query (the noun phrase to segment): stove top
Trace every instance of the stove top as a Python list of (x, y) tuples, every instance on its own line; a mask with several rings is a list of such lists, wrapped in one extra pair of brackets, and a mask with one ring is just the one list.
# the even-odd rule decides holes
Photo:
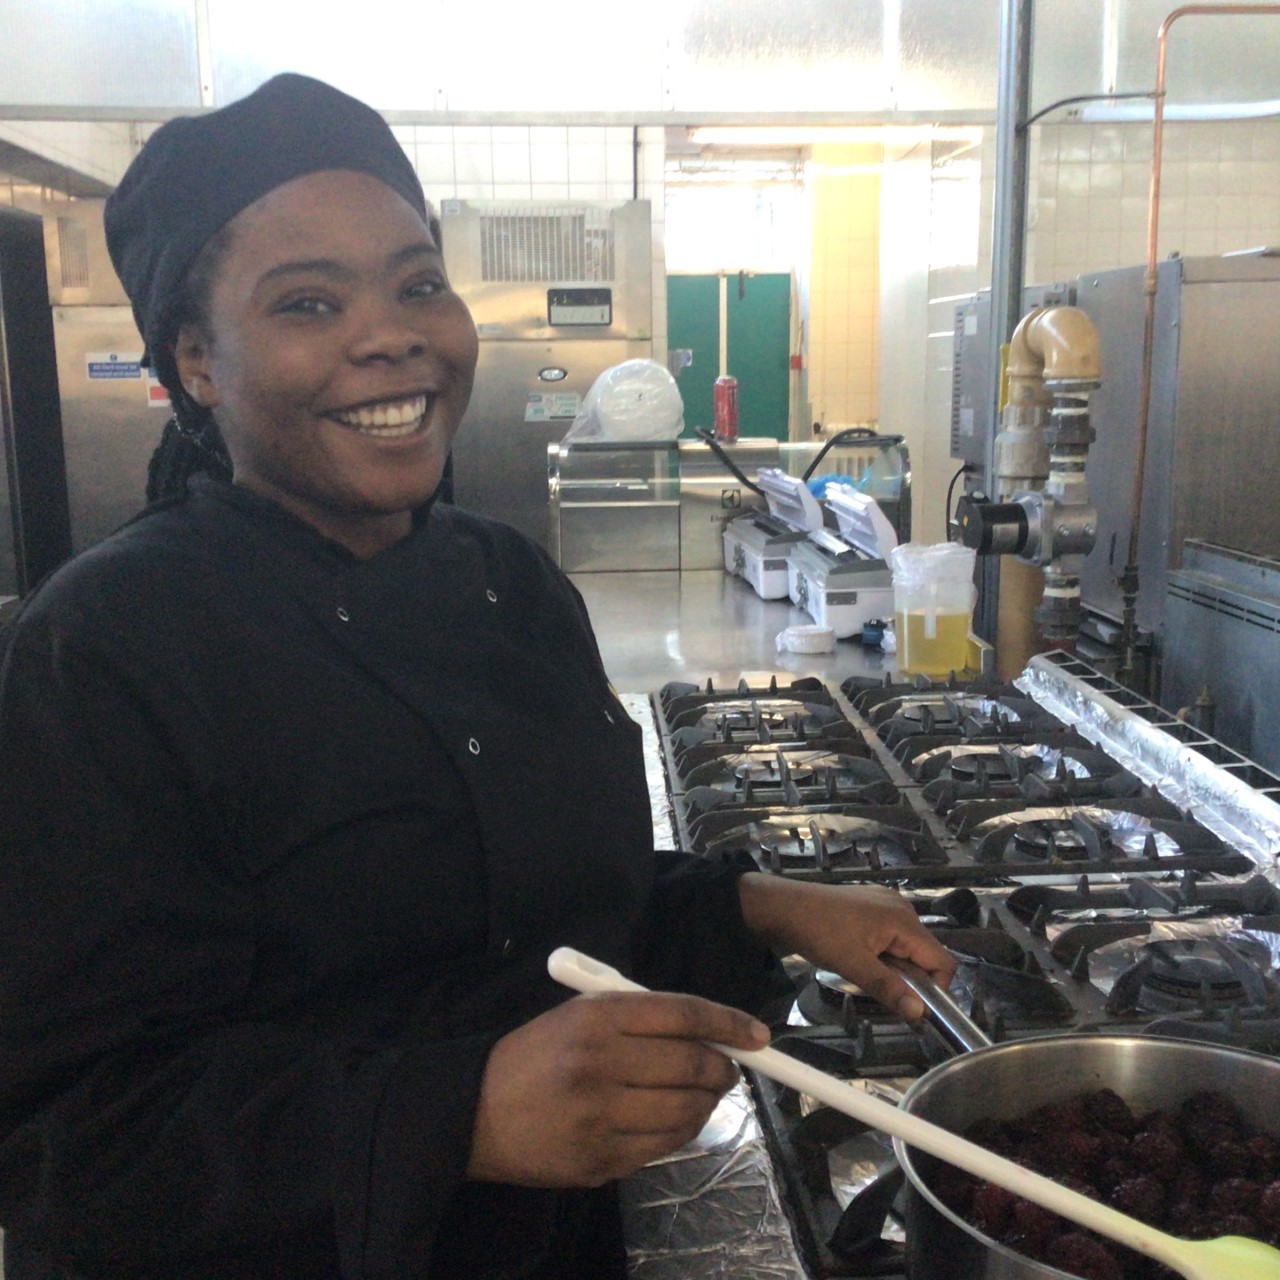
[[(654, 699), (680, 846), (708, 854), (746, 850), (764, 872), (810, 880), (894, 883), (961, 965), (952, 994), (993, 1041), (1097, 1030), (1185, 1037), (1280, 1055), (1280, 893), (1253, 851), (1225, 838), (1202, 805), (1176, 805), (1102, 748), (1011, 684), (901, 684), (853, 679), (833, 693), (814, 680), (726, 690), (671, 684)], [(904, 1262), (891, 1211), (901, 1180), (887, 1139), (758, 1075), (750, 1080), (806, 1267), (813, 1276), (901, 1276)], [(796, 997), (789, 1024), (775, 1029), (775, 1046), (822, 1069), (890, 1094), (952, 1054), (936, 1032), (902, 1023), (841, 978), (792, 960)], [(1280, 798), (1280, 780), (1107, 681), (1106, 694), (1143, 721), (1268, 797)], [(1070, 660), (1086, 682), (1105, 680)]]

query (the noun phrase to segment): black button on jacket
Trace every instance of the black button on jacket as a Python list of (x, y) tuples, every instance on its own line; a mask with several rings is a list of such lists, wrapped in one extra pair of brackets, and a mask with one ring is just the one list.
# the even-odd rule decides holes
[(693, 991), (751, 1008), (776, 976), (767, 953), (748, 938), (736, 906), (736, 868), (653, 851), (638, 731), (610, 691), (578, 593), (540, 550), (510, 529), (439, 504), (422, 513), (409, 539), (363, 562), (271, 504), (236, 488), (198, 480), (185, 501), (150, 512), (64, 568), (27, 604), (11, 632), (0, 676), (0, 1217), (18, 1274), (282, 1280), (617, 1276), (622, 1252), (611, 1193), (560, 1193), (464, 1182), (470, 1129), (483, 1065), (496, 1038), (568, 996), (544, 975), (548, 950), (568, 943), (622, 966), (647, 985)]

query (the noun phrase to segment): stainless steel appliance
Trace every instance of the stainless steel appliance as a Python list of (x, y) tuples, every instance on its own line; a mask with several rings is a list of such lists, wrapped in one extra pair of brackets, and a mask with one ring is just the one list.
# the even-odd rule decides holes
[(42, 221), (37, 215), (0, 207), (0, 439), (5, 469), (0, 477), (0, 600), (26, 594), (37, 582), (70, 554), (70, 533), (53, 335), (48, 306)]
[(454, 497), (459, 505), (508, 522), (546, 546), (549, 542), (547, 467), (548, 446), (564, 437), (595, 377), (615, 364), (652, 354), (651, 230), (649, 201), (594, 204), (579, 202), (485, 202), (446, 200), (441, 205), (442, 237), (451, 283), (470, 306), (481, 342), (474, 394), (453, 449)]
[(83, 199), (70, 204), (50, 206), (44, 216), (45, 248), (49, 263), (48, 304), (52, 305), (73, 545), (77, 552), (101, 539), (138, 512), (145, 503), (147, 465), (169, 410), (168, 396), (142, 365), (143, 343), (107, 254), (102, 222), (103, 200)]
[[(680, 846), (714, 857), (744, 854), (768, 874), (809, 881), (896, 884), (931, 930), (962, 960), (955, 991), (976, 1023), (998, 1044), (1051, 1034), (1104, 1032), (1195, 1040), (1280, 1056), (1280, 976), (1272, 943), (1280, 923), (1280, 779), (1064, 652), (1038, 656), (1015, 685), (986, 680), (964, 687), (850, 678), (836, 690), (810, 678), (789, 684), (754, 677), (735, 688), (669, 684), (652, 699)], [(807, 1276), (902, 1276), (910, 1264), (901, 1224), (901, 1180), (886, 1139), (759, 1076), (751, 1077), (753, 1095)], [(950, 1054), (929, 1029), (905, 1025), (837, 976), (794, 963), (795, 1004), (775, 1030), (776, 1047), (873, 1091), (897, 1093)]]

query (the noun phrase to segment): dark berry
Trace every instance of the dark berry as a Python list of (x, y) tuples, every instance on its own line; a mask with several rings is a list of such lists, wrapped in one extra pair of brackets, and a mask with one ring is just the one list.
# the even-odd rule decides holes
[(1118, 1184), (1113, 1190), (1110, 1197), (1111, 1204), (1122, 1212), (1152, 1224), (1161, 1224), (1164, 1219), (1165, 1197), (1165, 1185), (1151, 1174), (1140, 1174)]
[(1079, 1232), (1068, 1232), (1056, 1238), (1047, 1249), (1047, 1262), (1085, 1280), (1125, 1280), (1123, 1269), (1113, 1253), (1107, 1247), (1091, 1237)]
[(1124, 1100), (1111, 1089), (1102, 1089), (1087, 1095), (1084, 1100), (1084, 1110), (1099, 1128), (1111, 1132), (1126, 1135), (1133, 1135), (1139, 1127), (1138, 1119)]

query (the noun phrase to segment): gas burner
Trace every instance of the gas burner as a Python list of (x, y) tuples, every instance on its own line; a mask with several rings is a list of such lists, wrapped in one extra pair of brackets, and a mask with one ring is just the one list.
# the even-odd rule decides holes
[[(1275, 1009), (1280, 1001), (1270, 949), (1257, 939), (1235, 931), (1218, 937), (1206, 932), (1203, 936), (1158, 937), (1138, 944), (1137, 961), (1122, 971), (1111, 986), (1107, 1007), (1111, 1012), (1174, 1013), (1197, 1010), (1207, 1014), (1249, 1006)], [(1116, 947), (1126, 954), (1134, 944), (1119, 943)], [(1096, 972), (1100, 951), (1090, 969)]]
[[(1043, 885), (1026, 885), (1013, 890), (1006, 899), (1010, 914), (1042, 935), (1053, 926), (1082, 927), (1175, 920), (1197, 920), (1207, 915), (1243, 918), (1265, 918), (1280, 915), (1280, 891), (1261, 874), (1241, 881), (1207, 880), (1194, 871), (1184, 871), (1169, 879), (1134, 878), (1123, 883), (1094, 885), (1082, 876), (1074, 889)], [(1063, 958), (1070, 961), (1073, 951)]]
[(1205, 994), (1213, 1008), (1234, 1006), (1244, 1002), (1244, 985), (1216, 946), (1191, 941), (1178, 943), (1158, 942), (1149, 944), (1143, 955), (1148, 962), (1135, 1006), (1142, 1012), (1167, 1012), (1194, 1007)]
[(689, 786), (705, 786), (736, 793), (750, 788), (822, 788), (825, 792), (835, 788), (834, 794), (887, 780), (883, 768), (873, 760), (857, 758), (824, 751), (789, 750), (778, 748), (764, 748), (737, 753), (721, 755), (691, 770), (685, 779)]
[(970, 782), (984, 780), (996, 783), (1013, 779), (1015, 766), (999, 746), (972, 746), (958, 749), (950, 753), (948, 768), (953, 779), (960, 782)]
[(853, 806), (888, 806), (900, 801), (900, 794), (878, 761), (829, 753), (775, 750), (716, 757), (690, 772), (687, 789), (680, 798), (687, 819), (691, 825), (703, 814), (729, 805), (743, 810), (765, 808), (809, 809), (814, 812), (843, 810)]
[(776, 739), (787, 741), (804, 741), (832, 723), (845, 723), (836, 708), (785, 698), (736, 699), (689, 706), (677, 716), (672, 724), (673, 731), (692, 727), (705, 735), (728, 741), (768, 741)]
[(851, 677), (841, 684), (841, 690), (857, 712), (873, 722), (881, 715), (880, 709), (887, 704), (893, 704), (886, 715), (892, 715), (904, 701), (937, 702), (947, 697), (965, 697), (996, 698), (1006, 695), (1022, 698), (1020, 691), (1012, 684), (986, 677), (962, 685), (953, 677), (946, 681), (932, 682), (921, 676), (912, 681), (894, 681), (890, 674), (880, 679), (869, 677)]
[(821, 750), (838, 754), (870, 758), (872, 748), (844, 719), (821, 724), (816, 720), (796, 717), (789, 720), (785, 731), (779, 732), (763, 723), (749, 732), (737, 732), (727, 723), (719, 723), (714, 729), (698, 724), (677, 730), (670, 735), (671, 755), (679, 778), (684, 781), (695, 768), (718, 757), (744, 753), (771, 752), (776, 748)]
[[(1044, 975), (1033, 955), (1000, 929), (933, 929), (934, 936), (959, 958), (959, 967), (950, 992), (955, 999), (995, 1040), (1002, 1039), (1008, 1029), (1062, 1025), (1072, 1017), (1073, 1006), (1056, 985)], [(833, 972), (818, 969), (797, 994), (796, 1010), (809, 1026), (839, 1026), (852, 1035), (867, 1021), (877, 1026), (895, 1019), (857, 986)]]
[(882, 704), (869, 719), (890, 750), (901, 751), (903, 742), (918, 736), (939, 741), (988, 738), (1018, 742), (1034, 731), (1049, 732), (1064, 727), (1028, 699), (1009, 697), (996, 700), (969, 695), (932, 695), (921, 698), (907, 698)]
[(842, 860), (856, 849), (856, 840), (853, 836), (833, 831), (824, 836), (820, 829), (822, 824), (815, 820), (806, 831), (795, 828), (765, 831), (757, 836), (762, 852), (770, 863), (779, 860), (789, 864), (804, 863), (820, 865), (826, 860)]
[(780, 730), (795, 716), (823, 724), (843, 719), (829, 690), (817, 679), (801, 679), (781, 688), (775, 675), (765, 688), (754, 688), (744, 679), (731, 691), (717, 691), (709, 680), (704, 687), (682, 682), (670, 682), (657, 693), (657, 703), (669, 731), (705, 722), (713, 727), (717, 717), (751, 731), (765, 722)]
[(1048, 740), (1023, 743), (980, 741), (945, 742), (939, 745), (912, 742), (901, 758), (916, 781), (932, 784), (932, 794), (925, 797), (941, 811), (960, 799), (1012, 797), (1020, 795), (1032, 800), (1045, 800), (1055, 796), (1077, 800), (1108, 793), (1113, 796), (1135, 794), (1142, 789), (1137, 779), (1104, 754), (1091, 748), (1074, 734), (1051, 735)]
[(1176, 807), (1153, 795), (1119, 799), (1099, 799), (1086, 806), (1030, 806), (1018, 801), (966, 801), (956, 805), (947, 818), (947, 824), (961, 839), (971, 841), (975, 864), (1000, 864), (1008, 874), (1037, 874), (1059, 862), (1087, 869), (1126, 870), (1196, 867), (1232, 874), (1255, 869), (1247, 856), (1233, 852), (1209, 830), (1184, 817)]
[(1012, 741), (1027, 740), (1030, 734), (1064, 730), (1059, 720), (1011, 685), (978, 684), (964, 689), (934, 686), (870, 685), (855, 678), (842, 684), (842, 689), (889, 747), (897, 750), (905, 739), (920, 735), (944, 741), (957, 738), (990, 738)]
[[(908, 722), (919, 724), (924, 732), (932, 732), (934, 728), (945, 728), (958, 726), (970, 715), (992, 716), (1001, 714), (1000, 704), (978, 696), (955, 693), (936, 695), (909, 695), (900, 700), (895, 711), (882, 709), (872, 723), (881, 723), (894, 716)], [(1007, 718), (1015, 723), (1018, 718), (1016, 711), (1010, 711)], [(894, 704), (890, 703), (885, 706), (892, 708)]]
[(1088, 847), (1073, 818), (1044, 818), (1019, 823), (1014, 826), (1012, 834), (1013, 847), (1021, 855), (1042, 860), (1079, 860), (1088, 856)]
[(931, 864), (945, 864), (945, 855), (907, 808), (883, 806), (861, 806), (851, 813), (816, 813), (804, 811), (759, 814), (754, 820), (723, 826), (712, 834), (713, 818), (723, 823), (724, 814), (715, 811), (704, 815), (698, 829), (705, 853), (713, 854), (746, 849), (761, 869), (785, 876), (818, 877), (858, 872), (889, 873)]

